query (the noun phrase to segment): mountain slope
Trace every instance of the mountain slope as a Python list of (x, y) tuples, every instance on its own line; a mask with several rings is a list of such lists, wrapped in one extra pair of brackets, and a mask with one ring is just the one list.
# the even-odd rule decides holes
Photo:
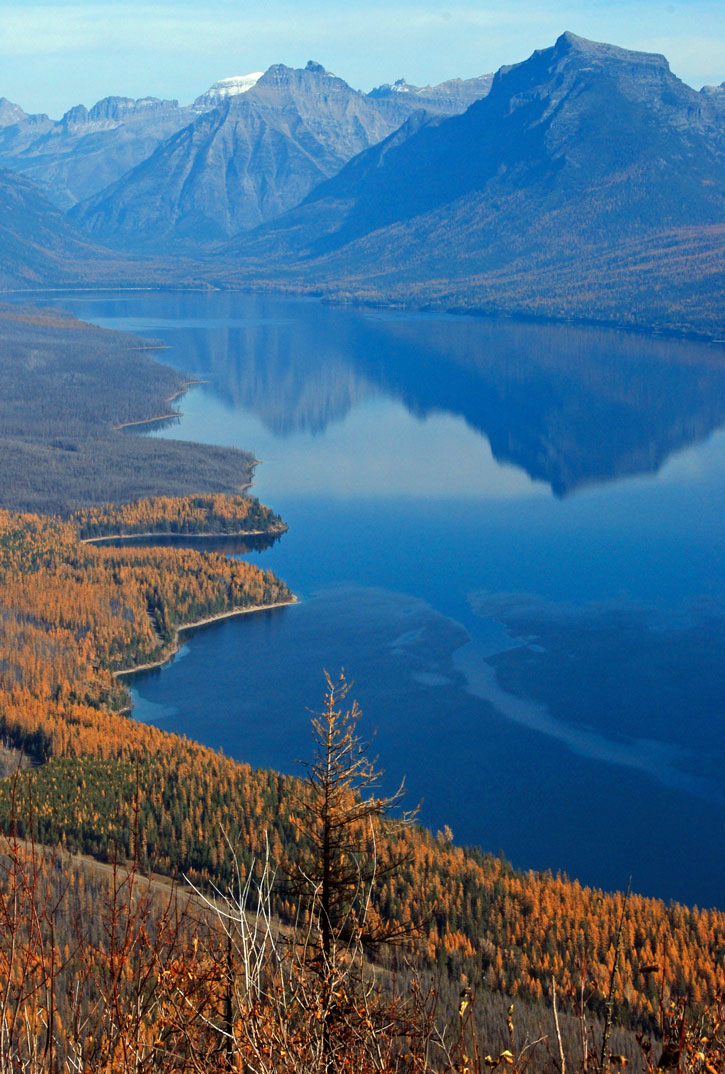
[(88, 272), (113, 273), (113, 254), (96, 246), (74, 228), (60, 211), (47, 200), (35, 184), (23, 176), (0, 170), (0, 289), (35, 287), (82, 282)]
[[(417, 116), (385, 142), (350, 162), (334, 179), (314, 190), (301, 207), (253, 235), (239, 236), (225, 251), (239, 260), (242, 277), (284, 259), (286, 275), (299, 277), (302, 265), (308, 285), (348, 291), (361, 297), (431, 300), (482, 309), (609, 318), (625, 300), (625, 321), (650, 285), (674, 289), (673, 317), (699, 304), (701, 289), (712, 313), (723, 287), (723, 233), (725, 222), (725, 141), (716, 95), (697, 94), (671, 74), (665, 58), (589, 42), (567, 32), (554, 46), (496, 74), (490, 93), (462, 115), (444, 120)], [(656, 307), (664, 316), (665, 298)]]

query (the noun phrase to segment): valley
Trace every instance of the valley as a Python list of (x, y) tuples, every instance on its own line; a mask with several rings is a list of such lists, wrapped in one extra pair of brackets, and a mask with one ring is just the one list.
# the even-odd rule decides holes
[[(665, 57), (592, 42), (567, 31), (553, 45), (496, 74), (419, 89), (402, 84), (362, 94), (312, 60), (301, 70), (275, 64), (240, 93), (202, 95), (185, 111), (172, 102), (110, 99), (61, 122), (59, 146), (82, 123), (101, 124), (95, 151), (115, 161), (119, 146), (133, 145), (139, 159), (156, 138), (151, 154), (62, 214), (42, 194), (54, 183), (53, 159), (24, 146), (34, 120), (7, 101), (0, 136), (0, 165), (14, 170), (0, 173), (0, 230), (7, 253), (0, 284), (7, 288), (73, 285), (256, 289), (311, 295), (342, 303), (389, 305), (626, 327), (713, 338), (722, 335), (724, 162), (722, 86), (692, 90), (672, 73)], [(178, 129), (165, 138), (153, 119), (158, 114), (173, 116)], [(62, 159), (78, 160), (83, 139), (69, 142)]]
[(720, 1074), (725, 986), (724, 587), (722, 520), (725, 501), (725, 84), (691, 88), (658, 52), (634, 51), (564, 32), (526, 58), (491, 73), (415, 86), (402, 78), (363, 93), (313, 59), (202, 82), (185, 98), (109, 95), (53, 119), (0, 96), (0, 930), (0, 1073), (185, 1074), (456, 1074), (511, 1069), (511, 1074)]

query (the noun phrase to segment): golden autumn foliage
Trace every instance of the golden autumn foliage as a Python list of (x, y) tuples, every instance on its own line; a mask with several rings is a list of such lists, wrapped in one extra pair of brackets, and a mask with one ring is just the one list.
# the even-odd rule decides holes
[[(26, 689), (35, 697), (67, 697), (96, 700), (111, 689), (109, 673), (167, 656), (179, 626), (236, 609), (289, 601), (292, 597), (286, 586), (271, 575), (247, 563), (216, 554), (178, 548), (128, 548), (98, 547), (80, 542), (75, 523), (0, 511), (0, 598), (4, 612), (3, 662), (0, 666), (0, 689)], [(197, 509), (197, 525), (201, 526), (201, 510)]]
[[(682, 999), (660, 998), (658, 1031), (653, 1035), (613, 1033), (606, 1048), (601, 1027), (585, 1010), (561, 1032), (562, 1018), (540, 1004), (532, 1020), (521, 1003), (493, 996), (486, 1017), (479, 1017), (486, 990), (477, 981), (463, 987), (455, 1008), (443, 1011), (436, 987), (424, 984), (416, 974), (395, 978), (367, 963), (360, 942), (353, 937), (330, 965), (333, 972), (327, 993), (321, 989), (314, 936), (321, 926), (315, 910), (284, 928), (272, 916), (271, 892), (276, 882), (267, 858), (250, 874), (239, 868), (231, 885), (208, 900), (195, 891), (171, 888), (140, 876), (135, 863), (103, 869), (59, 851), (48, 852), (12, 836), (0, 840), (0, 1074), (58, 1074), (80, 1070), (101, 1074), (246, 1071), (250, 1074), (481, 1074), (498, 1069), (517, 1074), (612, 1074), (629, 1069), (641, 1074), (676, 1068), (679, 1074), (721, 1074), (725, 1053), (725, 1007), (716, 1001), (699, 1011)], [(130, 811), (137, 829), (138, 793)], [(661, 982), (662, 967), (650, 967)]]
[[(176, 736), (134, 721), (121, 712), (128, 700), (115, 671), (168, 656), (182, 624), (236, 609), (291, 600), (286, 586), (267, 572), (217, 554), (178, 548), (120, 548), (81, 542), (79, 526), (121, 527), (127, 510), (130, 526), (167, 525), (172, 515), (199, 523), (199, 497), (186, 509), (174, 501), (94, 512), (69, 521), (0, 512), (0, 603), (2, 619), (0, 662), (0, 736), (42, 762), (19, 777), (12, 804), (8, 779), (0, 782), (0, 822), (7, 829), (14, 814), (19, 836), (34, 830), (41, 842), (94, 855), (104, 861), (135, 856), (143, 869), (225, 883), (234, 875), (228, 845), (235, 846), (242, 867), (269, 851), (272, 861), (286, 861), (304, 851), (306, 792), (298, 780), (251, 768)], [(537, 1003), (549, 996), (552, 978), (557, 980), (562, 1004), (573, 1003), (584, 986), (591, 1011), (603, 1014), (624, 897), (589, 889), (560, 877), (515, 871), (502, 859), (460, 848), (415, 826), (386, 835), (378, 848), (381, 864), (369, 914), (413, 937), (408, 944), (419, 963), (451, 980), (467, 979), (483, 989)], [(652, 1022), (662, 1002), (661, 979), (670, 996), (688, 995), (693, 1006), (703, 1006), (725, 992), (725, 914), (631, 896), (625, 908), (615, 1013), (618, 1020)], [(211, 527), (224, 516), (239, 525), (238, 505), (206, 499)], [(275, 909), (288, 921), (295, 912), (294, 900), (282, 890), (275, 894)], [(646, 970), (653, 963), (662, 968), (659, 980)], [(385, 859), (401, 863), (388, 873)]]
[(77, 526), (81, 539), (95, 539), (109, 535), (166, 534), (240, 534), (281, 533), (287, 528), (277, 515), (253, 497), (211, 494), (188, 497), (163, 497), (147, 498), (119, 506), (109, 504), (85, 508), (70, 515), (70, 521)]

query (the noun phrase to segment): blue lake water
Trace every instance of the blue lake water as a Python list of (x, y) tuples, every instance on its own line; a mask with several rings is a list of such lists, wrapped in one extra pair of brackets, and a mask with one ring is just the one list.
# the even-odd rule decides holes
[(456, 841), (504, 852), (517, 866), (564, 871), (585, 883), (622, 888), (631, 874), (638, 891), (704, 905), (725, 905), (725, 573), (723, 559), (725, 488), (725, 351), (719, 346), (581, 329), (334, 308), (313, 302), (233, 294), (131, 294), (52, 297), (81, 318), (163, 340), (169, 347), (159, 357), (205, 382), (181, 399), (182, 420), (161, 435), (248, 448), (260, 459), (254, 492), (284, 517), (290, 532), (252, 559), (282, 575), (301, 599), (298, 606), (222, 622), (189, 634), (171, 666), (134, 677), (135, 715), (256, 764), (295, 773), (310, 751), (309, 711), (323, 695), (322, 669), (346, 669), (390, 788), (406, 777), (409, 806), (422, 799), (421, 819), (435, 829), (450, 825)]

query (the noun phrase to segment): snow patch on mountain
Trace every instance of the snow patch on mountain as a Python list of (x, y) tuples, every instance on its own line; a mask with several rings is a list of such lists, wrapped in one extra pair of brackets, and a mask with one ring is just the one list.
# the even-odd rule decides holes
[(214, 107), (222, 101), (230, 97), (237, 96), (247, 92), (255, 85), (264, 73), (260, 71), (238, 76), (234, 76), (222, 79), (213, 84), (207, 91), (195, 100), (192, 107), (196, 110), (202, 110)]

